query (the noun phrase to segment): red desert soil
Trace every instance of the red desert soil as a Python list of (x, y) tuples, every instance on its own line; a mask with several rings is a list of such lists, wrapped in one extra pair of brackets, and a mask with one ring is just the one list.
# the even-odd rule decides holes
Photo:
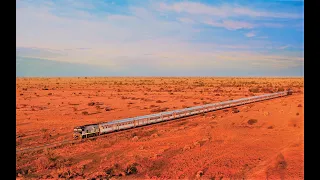
[[(99, 178), (106, 179), (110, 178), (133, 179), (193, 179), (197, 178), (204, 179), (304, 179), (304, 83), (303, 78), (175, 78), (164, 77), (142, 78), (121, 77), (113, 78), (81, 78), (16, 78), (16, 148), (32, 147), (47, 143), (72, 139), (73, 126), (102, 122), (182, 108), (279, 91), (290, 88), (295, 91), (293, 95), (237, 107), (239, 113), (233, 113), (232, 109), (215, 111), (210, 113), (110, 134), (95, 139), (73, 144), (68, 144), (52, 149), (46, 149), (33, 152), (17, 153), (16, 168), (17, 179), (33, 178), (38, 179), (76, 178), (83, 179)], [(94, 106), (89, 106), (89, 102), (95, 102)]]

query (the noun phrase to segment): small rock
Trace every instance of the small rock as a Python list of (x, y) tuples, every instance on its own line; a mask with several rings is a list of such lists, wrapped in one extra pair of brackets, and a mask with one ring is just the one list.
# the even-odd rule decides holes
[(160, 154), (154, 154), (153, 159), (155, 159), (161, 156)]
[(156, 138), (154, 137), (158, 137), (160, 136), (156, 133), (154, 134), (152, 134), (151, 137)]
[(202, 141), (209, 141), (210, 139), (206, 137), (207, 138), (203, 138)]
[(268, 112), (264, 112), (264, 116), (269, 116), (271, 114)]
[(126, 173), (124, 172), (120, 172), (119, 176), (126, 176)]
[(107, 107), (105, 107), (105, 111), (111, 111), (112, 109), (113, 108)]
[(200, 147), (200, 143), (199, 142), (195, 142), (194, 145), (194, 146), (199, 147)]
[(187, 145), (183, 148), (183, 151), (187, 151), (187, 150), (191, 149), (191, 147)]
[(234, 109), (233, 108), (232, 113), (238, 113), (241, 112), (237, 109)]
[(196, 178), (199, 178), (204, 174), (203, 171), (198, 171), (196, 175)]
[(138, 136), (134, 136), (132, 139), (134, 141), (136, 141), (140, 138)]

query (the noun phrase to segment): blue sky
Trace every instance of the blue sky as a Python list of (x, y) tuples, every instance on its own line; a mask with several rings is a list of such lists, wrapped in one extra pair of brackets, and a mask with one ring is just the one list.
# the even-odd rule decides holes
[(17, 15), (16, 45), (17, 57), (17, 76), (181, 76), (303, 76), (304, 60), (304, 2), (296, 0), (272, 1), (223, 0), (209, 1), (185, 1), (131, 0), (104, 1), (64, 0), (44, 1), (18, 0), (16, 9)]

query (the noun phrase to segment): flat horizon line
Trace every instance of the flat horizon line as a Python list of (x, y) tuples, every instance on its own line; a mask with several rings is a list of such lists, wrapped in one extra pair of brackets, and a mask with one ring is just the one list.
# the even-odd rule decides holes
[(304, 78), (304, 76), (16, 76), (16, 78)]

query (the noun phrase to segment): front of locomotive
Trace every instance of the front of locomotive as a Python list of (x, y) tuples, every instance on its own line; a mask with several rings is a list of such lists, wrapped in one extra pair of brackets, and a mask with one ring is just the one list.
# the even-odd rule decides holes
[(76, 128), (75, 126), (73, 133), (73, 137), (74, 139), (78, 139), (82, 138), (82, 132), (84, 131), (84, 127), (82, 126), (77, 126)]

